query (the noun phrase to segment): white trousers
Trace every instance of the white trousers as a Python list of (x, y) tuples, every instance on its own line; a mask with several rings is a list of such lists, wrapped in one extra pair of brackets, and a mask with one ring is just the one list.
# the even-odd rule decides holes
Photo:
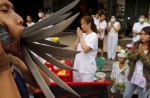
[(94, 80), (94, 74), (87, 74), (74, 71), (73, 74), (73, 82), (93, 82)]
[(109, 58), (115, 59), (117, 49), (118, 39), (118, 35), (108, 35), (108, 52), (107, 50), (108, 59), (111, 59)]

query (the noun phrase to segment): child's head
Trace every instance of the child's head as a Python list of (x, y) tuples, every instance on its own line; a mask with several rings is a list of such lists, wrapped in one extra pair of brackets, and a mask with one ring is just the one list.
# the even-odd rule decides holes
[(123, 62), (125, 62), (127, 58), (127, 54), (125, 53), (118, 53), (117, 56), (118, 57), (118, 61)]

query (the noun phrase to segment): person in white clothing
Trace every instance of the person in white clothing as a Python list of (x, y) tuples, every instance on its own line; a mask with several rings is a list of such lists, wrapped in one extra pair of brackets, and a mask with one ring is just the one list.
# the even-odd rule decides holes
[(127, 78), (129, 71), (129, 67), (126, 61), (127, 57), (127, 54), (125, 53), (119, 53), (117, 54), (118, 60), (119, 61), (114, 62), (112, 67), (111, 76), (110, 74), (111, 79), (113, 82), (113, 84), (110, 90), (111, 90), (112, 94), (111, 98), (114, 98), (114, 93), (117, 93), (117, 91), (121, 91), (120, 92), (122, 95), (125, 89), (125, 84), (127, 80)]
[(136, 42), (133, 47), (129, 52), (128, 55), (128, 59), (130, 63), (129, 63), (131, 67), (130, 68), (127, 83), (126, 81), (126, 86), (124, 94), (124, 97), (122, 98), (132, 98), (132, 96), (134, 92), (134, 90), (138, 88), (138, 98), (149, 98), (150, 96), (150, 26), (146, 27), (145, 27), (141, 30), (140, 35), (140, 41)]
[(99, 27), (99, 21), (100, 17), (99, 13), (94, 14), (96, 15), (92, 15), (92, 16), (94, 20), (94, 24), (97, 26), (95, 27)]
[(38, 11), (38, 15), (40, 19), (39, 18), (38, 22), (46, 18), (47, 17), (47, 13), (45, 9), (41, 9)]
[(105, 20), (106, 16), (106, 15), (102, 13), (100, 16), (100, 19), (99, 24), (97, 28), (98, 39), (98, 43), (99, 51), (102, 58), (104, 53), (103, 48), (103, 42), (105, 34), (105, 29), (107, 28), (107, 24)]
[(134, 31), (132, 31), (133, 33), (133, 39), (132, 40), (134, 43), (140, 40), (140, 35), (139, 35), (141, 30), (145, 27), (148, 26), (150, 26), (150, 24), (149, 24), (145, 22), (145, 18), (146, 16), (142, 14), (141, 14), (139, 18), (139, 22), (135, 23), (132, 30)]
[(27, 15), (26, 19), (26, 23), (28, 27), (34, 25), (35, 23), (33, 21), (31, 16), (29, 15)]
[[(73, 81), (76, 82), (93, 82), (94, 80), (94, 76), (97, 69), (96, 62), (95, 57), (96, 59), (98, 47), (98, 37), (96, 33), (95, 33), (97, 30), (92, 17), (90, 16), (84, 16), (81, 20), (81, 25), (82, 31), (78, 26), (77, 31), (77, 36), (78, 36), (74, 44), (74, 49), (78, 51), (82, 51), (76, 55), (73, 68), (78, 70), (79, 71), (73, 72)], [(84, 32), (86, 33), (83, 33)]]
[(109, 22), (107, 27), (108, 37), (108, 49), (107, 53), (108, 55), (108, 59), (110, 59), (114, 60), (116, 55), (117, 48), (118, 38), (118, 31), (120, 30), (120, 26), (121, 27), (119, 22), (117, 22), (115, 16), (111, 16), (110, 22)]

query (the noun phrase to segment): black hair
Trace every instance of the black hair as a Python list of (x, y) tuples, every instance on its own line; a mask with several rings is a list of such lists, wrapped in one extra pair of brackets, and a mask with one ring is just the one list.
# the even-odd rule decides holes
[[(144, 27), (141, 31), (143, 31), (150, 36), (150, 26), (146, 26), (148, 27)], [(150, 40), (149, 38), (149, 43), (148, 50), (150, 53)]]
[(41, 10), (40, 8), (38, 12), (43, 12), (46, 16), (46, 12), (47, 13), (45, 9), (42, 8)]
[(139, 17), (142, 16), (144, 16), (146, 19), (146, 14), (140, 14)]

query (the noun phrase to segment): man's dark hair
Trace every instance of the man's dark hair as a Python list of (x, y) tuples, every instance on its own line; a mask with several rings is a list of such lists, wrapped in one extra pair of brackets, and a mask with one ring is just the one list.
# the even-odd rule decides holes
[(104, 15), (106, 18), (106, 14), (105, 13), (101, 13), (100, 16)]
[(46, 16), (46, 12), (47, 13), (45, 9), (39, 9), (38, 13), (39, 12), (41, 12), (45, 14)]
[(142, 16), (144, 16), (146, 19), (146, 14), (140, 14), (139, 17)]

